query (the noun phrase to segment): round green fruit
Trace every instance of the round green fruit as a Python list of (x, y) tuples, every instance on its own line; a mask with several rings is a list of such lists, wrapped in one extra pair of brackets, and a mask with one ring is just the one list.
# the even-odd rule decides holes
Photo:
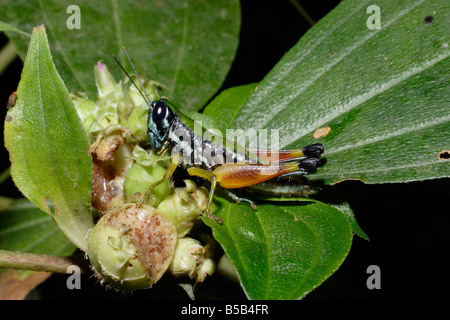
[(145, 205), (138, 207), (134, 202), (116, 207), (103, 215), (89, 234), (88, 256), (98, 277), (112, 287), (128, 291), (138, 289), (142, 289), (150, 287), (159, 280), (168, 268), (173, 257), (177, 240), (177, 233), (175, 227), (169, 218), (151, 206)]

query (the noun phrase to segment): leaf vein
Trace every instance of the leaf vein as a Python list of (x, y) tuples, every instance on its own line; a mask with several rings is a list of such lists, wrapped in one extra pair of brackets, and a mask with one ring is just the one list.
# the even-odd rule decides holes
[(316, 241), (315, 242), (317, 245), (317, 250), (315, 250), (316, 254), (314, 254), (314, 258), (311, 262), (311, 266), (308, 270), (303, 276), (302, 278), (297, 284), (296, 288), (300, 288), (306, 279), (307, 277), (318, 263), (319, 259), (319, 254), (316, 253), (323, 251), (322, 250), (322, 245), (316, 233), (317, 233), (303, 218), (301, 215), (297, 215), (290, 211), (288, 207), (284, 207), (284, 210), (290, 214), (303, 222), (304, 225), (310, 230)]
[(45, 23), (48, 27), (48, 31), (52, 36), (56, 45), (60, 50), (59, 51), (65, 63), (80, 86), (86, 92), (88, 91), (84, 84), (84, 81), (82, 81), (70, 62), (64, 50), (66, 46), (62, 46), (55, 35), (53, 31), (53, 28), (44, 10), (42, 0), (39, 0), (39, 3), (43, 18), (45, 22)]
[(184, 10), (183, 23), (182, 38), (176, 65), (175, 73), (173, 78), (172, 81), (171, 89), (172, 93), (174, 92), (175, 88), (178, 78), (182, 63), (184, 56), (186, 44), (188, 25), (188, 3), (185, 1), (183, 1)]
[(428, 61), (420, 67), (414, 67), (395, 78), (393, 78), (385, 83), (373, 88), (367, 92), (354, 98), (348, 103), (336, 108), (333, 112), (329, 112), (326, 116), (321, 118), (302, 127), (302, 130), (298, 130), (298, 135), (287, 135), (280, 143), (281, 147), (287, 145), (295, 141), (300, 137), (305, 135), (309, 132), (311, 132), (325, 123), (328, 123), (334, 119), (351, 110), (391, 88), (402, 83), (409, 78), (427, 69), (437, 63), (448, 57), (450, 53), (444, 53)]
[[(359, 174), (377, 173), (382, 172), (395, 171), (399, 169), (404, 169), (418, 167), (422, 167), (430, 165), (434, 165), (448, 163), (450, 166), (450, 161), (448, 160), (441, 161), (437, 160), (437, 154), (435, 161), (426, 161), (411, 163), (403, 165), (392, 166), (388, 166), (381, 168), (376, 168), (370, 169), (366, 168), (352, 171), (347, 169), (346, 171), (340, 170), (338, 174), (334, 173), (326, 173), (316, 174), (313, 178), (334, 177), (337, 175), (341, 177), (346, 175)], [(414, 179), (410, 181), (415, 181)], [(406, 181), (401, 181), (404, 182)]]
[(264, 243), (266, 248), (267, 256), (267, 264), (268, 268), (267, 273), (267, 281), (265, 282), (266, 286), (265, 295), (265, 299), (268, 299), (270, 294), (268, 285), (271, 281), (273, 276), (272, 269), (270, 266), (271, 258), (271, 254), (272, 250), (270, 250), (269, 245), (266, 229), (265, 229), (260, 216), (257, 212), (253, 212), (257, 218), (260, 226), (263, 232), (264, 238), (265, 239)]
[[(269, 85), (259, 89), (259, 94), (252, 98), (250, 98), (250, 104), (258, 106), (264, 103), (264, 99), (274, 90), (276, 90), (277, 86), (283, 79), (289, 75), (292, 70), (298, 64), (307, 56), (314, 52), (314, 49), (327, 39), (327, 37), (335, 31), (348, 20), (357, 12), (359, 11), (364, 4), (364, 2), (361, 2), (361, 6), (356, 8), (347, 18), (335, 23), (331, 29), (320, 38), (318, 40), (315, 44), (311, 46), (301, 55), (296, 60), (286, 64), (286, 66), (281, 71), (275, 80), (271, 80)], [(267, 121), (262, 124), (262, 127), (279, 112), (284, 108), (280, 103), (279, 109), (272, 109), (276, 112), (270, 117), (266, 117)], [(254, 117), (253, 112), (254, 112), (253, 108), (249, 108), (245, 107), (244, 112), (249, 112), (249, 116), (253, 118)], [(308, 86), (312, 84), (312, 83), (307, 84), (301, 92), (303, 92)], [(267, 113), (267, 110), (264, 111)]]
[(437, 126), (450, 121), (450, 114), (443, 117), (434, 119), (435, 120), (425, 122), (415, 125), (410, 125), (410, 127), (406, 127), (384, 134), (369, 139), (365, 139), (359, 142), (353, 143), (350, 145), (343, 146), (339, 148), (331, 149), (326, 155), (336, 154), (347, 150), (375, 143), (406, 134), (430, 128), (430, 127)]
[(45, 217), (42, 217), (42, 218), (25, 222), (15, 226), (11, 227), (5, 229), (0, 231), (0, 237), (16, 232), (33, 227), (38, 225), (43, 224), (49, 223), (49, 218)]
[(45, 242), (49, 238), (59, 231), (59, 228), (55, 225), (52, 231), (50, 233), (48, 229), (46, 233), (44, 236), (40, 236), (38, 241), (35, 241), (26, 247), (22, 248), (21, 251), (26, 252), (31, 252), (33, 248), (34, 248), (40, 244)]
[(119, 11), (118, 6), (118, 2), (115, 0), (111, 0), (112, 11), (113, 15), (113, 19), (116, 36), (117, 43), (119, 55), (122, 65), (123, 63), (123, 52), (121, 48), (122, 46), (122, 35), (120, 31), (121, 29), (120, 25), (121, 26), (119, 17), (118, 13)]

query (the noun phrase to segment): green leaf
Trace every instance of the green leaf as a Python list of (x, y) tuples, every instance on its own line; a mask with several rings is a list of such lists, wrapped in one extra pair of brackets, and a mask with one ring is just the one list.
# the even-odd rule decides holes
[(368, 236), (357, 223), (355, 215), (348, 202), (344, 198), (340, 192), (333, 187), (333, 189), (329, 191), (328, 197), (326, 197), (322, 194), (320, 194), (320, 198), (325, 199), (326, 203), (342, 212), (347, 218), (352, 228), (353, 233), (365, 240), (370, 241)]
[(223, 219), (223, 224), (216, 223), (211, 220), (204, 219), (205, 223), (212, 227), (214, 238), (220, 242), (236, 269), (243, 287), (248, 297), (252, 299), (297, 299), (301, 298), (318, 286), (338, 268), (345, 258), (351, 246), (352, 240), (352, 232), (350, 224), (345, 216), (338, 210), (323, 203), (313, 200), (306, 200), (298, 204), (270, 205), (259, 205), (256, 211), (244, 205), (238, 205), (222, 199), (215, 199), (218, 206), (217, 214)]
[(61, 231), (49, 215), (39, 209), (25, 198), (14, 202), (4, 211), (0, 213), (0, 248), (6, 250), (60, 256), (68, 256), (72, 254), (76, 248)]
[(242, 107), (247, 99), (257, 86), (257, 83), (244, 85), (230, 88), (223, 91), (208, 104), (204, 109), (203, 114), (213, 117), (216, 121), (217, 127), (223, 134), (226, 134), (226, 129), (229, 129), (239, 111)]
[(93, 226), (90, 203), (92, 176), (92, 162), (88, 154), (89, 145), (82, 124), (66, 89), (53, 64), (44, 26), (34, 28), (17, 93), (16, 105), (8, 111), (5, 123), (5, 145), (10, 153), (11, 167), (11, 175), (15, 183), (22, 193), (39, 208), (51, 215), (61, 229), (72, 242), (84, 251), (87, 246), (86, 234)]
[[(279, 129), (280, 148), (301, 147), (314, 142), (324, 143), (326, 163), (310, 178), (328, 184), (350, 179), (358, 179), (368, 183), (402, 182), (437, 178), (450, 176), (450, 161), (438, 155), (449, 148), (450, 134), (449, 94), (450, 64), (448, 42), (448, 22), (450, 18), (450, 4), (447, 0), (383, 1), (371, 1), (350, 0), (342, 2), (329, 14), (306, 33), (300, 40), (280, 61), (259, 85), (258, 90), (252, 94), (235, 118), (233, 128)], [(381, 11), (381, 29), (368, 29), (366, 22), (373, 13), (366, 13), (369, 5), (377, 5)], [(317, 129), (329, 127), (331, 131), (325, 136), (318, 138), (313, 137)], [(434, 16), (431, 23), (426, 16)]]
[[(361, 228), (358, 224), (355, 216), (349, 204), (345, 200), (340, 192), (333, 186), (325, 190), (321, 190), (319, 193), (318, 198), (335, 208), (342, 212), (347, 218), (352, 228), (353, 233), (362, 238), (369, 241), (369, 238), (365, 232)], [(265, 201), (276, 202), (281, 202), (282, 206), (284, 201), (284, 203), (289, 203), (292, 205), (296, 202), (302, 201), (306, 201), (307, 198), (301, 197), (293, 197), (285, 198), (274, 196), (269, 196), (267, 197), (261, 197), (261, 200)]]
[[(75, 12), (68, 10), (70, 3), (53, 0), (31, 1), (25, 0), (10, 0), (7, 5), (8, 10), (0, 10), (0, 19), (26, 31), (30, 30), (32, 26), (43, 24), (47, 27), (56, 66), (69, 89), (87, 92), (91, 99), (96, 98), (96, 90), (92, 75), (92, 67), (101, 59), (108, 65), (114, 63), (111, 54), (117, 55), (122, 64), (131, 70), (121, 47), (126, 47), (140, 75), (158, 81), (169, 89), (163, 93), (185, 109), (200, 109), (220, 87), (230, 67), (237, 48), (240, 24), (240, 9), (238, 0), (195, 1), (190, 0), (166, 2), (157, 0), (136, 2), (131, 0), (121, 1), (96, 2), (87, 0), (82, 0), (75, 3), (80, 9), (80, 29), (68, 29), (67, 24), (68, 20), (76, 19)], [(14, 42), (21, 56), (24, 57), (27, 45), (13, 33), (6, 33)], [(123, 72), (117, 67), (112, 71), (116, 79), (124, 78)]]

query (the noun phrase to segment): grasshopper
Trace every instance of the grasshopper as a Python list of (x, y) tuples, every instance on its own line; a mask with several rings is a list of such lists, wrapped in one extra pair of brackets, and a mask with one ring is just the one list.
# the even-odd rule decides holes
[(204, 138), (204, 136), (195, 133), (193, 129), (193, 121), (185, 115), (169, 100), (165, 98), (161, 98), (155, 101), (150, 100), (130, 58), (125, 48), (123, 48), (128, 59), (140, 84), (140, 89), (117, 59), (113, 56), (116, 61), (128, 77), (144, 99), (149, 108), (147, 134), (151, 146), (159, 155), (171, 151), (171, 162), (163, 178), (152, 185), (137, 205), (141, 205), (150, 194), (154, 188), (165, 181), (170, 180), (177, 167), (183, 167), (192, 176), (197, 176), (210, 181), (211, 185), (205, 215), (210, 217), (215, 189), (218, 185), (226, 190), (229, 196), (237, 202), (244, 201), (249, 202), (252, 208), (256, 208), (253, 201), (236, 195), (229, 190), (246, 190), (280, 196), (306, 196), (310, 190), (298, 177), (302, 177), (307, 174), (316, 172), (319, 165), (319, 159), (324, 150), (322, 144), (318, 143), (312, 144), (300, 149), (286, 150), (271, 150), (249, 149), (244, 148), (235, 143), (223, 145)]

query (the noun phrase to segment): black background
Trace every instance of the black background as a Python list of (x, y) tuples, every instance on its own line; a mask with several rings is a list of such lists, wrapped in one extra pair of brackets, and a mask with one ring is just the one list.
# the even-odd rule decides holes
[[(349, 255), (339, 269), (317, 289), (307, 295), (306, 300), (321, 299), (449, 299), (449, 281), (447, 276), (449, 244), (449, 203), (450, 189), (449, 178), (430, 181), (397, 184), (369, 185), (354, 181), (341, 182), (337, 185), (353, 209), (360, 226), (371, 237), (369, 242), (355, 236)], [(306, 21), (288, 0), (274, 1), (242, 0), (242, 23), (240, 44), (236, 58), (222, 89), (248, 83), (260, 81), (264, 76), (310, 27)], [(91, 277), (82, 280), (83, 292), (67, 290), (65, 283), (67, 276), (54, 275), (31, 294), (30, 298), (54, 299), (109, 298), (119, 299), (127, 297), (100, 288)], [(206, 281), (199, 293), (198, 298), (246, 298), (239, 286), (218, 275)], [(3, 118), (6, 113), (5, 105), (10, 94), (16, 90), (23, 63), (17, 58), (0, 77), (0, 108)], [(157, 284), (155, 290), (133, 294), (132, 298), (150, 297), (155, 298), (187, 298), (180, 288), (174, 290), (170, 279)], [(303, 1), (302, 5), (316, 22), (337, 5), (340, 1)], [(365, 284), (369, 275), (366, 271), (369, 265), (378, 265), (381, 270), (381, 289), (369, 290)], [(21, 197), (10, 179), (1, 186), (1, 196)], [(8, 154), (1, 141), (1, 171), (9, 166)], [(7, 42), (3, 33), (0, 37), (1, 47)]]

